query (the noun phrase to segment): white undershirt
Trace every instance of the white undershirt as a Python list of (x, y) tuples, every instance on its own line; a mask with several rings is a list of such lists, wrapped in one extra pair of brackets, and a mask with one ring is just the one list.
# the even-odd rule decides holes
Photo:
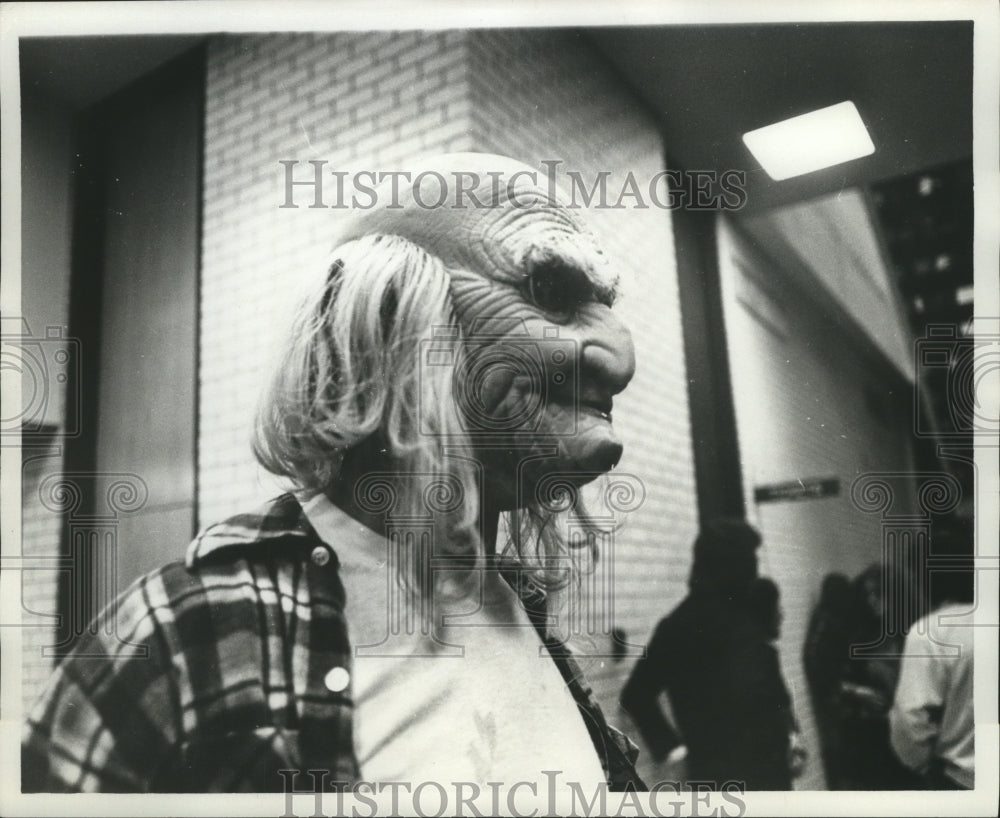
[(354, 651), (352, 677), (355, 752), (365, 781), (505, 783), (536, 782), (540, 792), (551, 779), (541, 771), (559, 771), (558, 786), (577, 781), (585, 793), (592, 793), (605, 779), (598, 757), (575, 702), (511, 588), (496, 571), (485, 571), (473, 596), (457, 601), (435, 601), (435, 622), (442, 623), (442, 615), (461, 618), (435, 630), (440, 639), (463, 647), (463, 655), (455, 656), (455, 649), (436, 649), (421, 633), (401, 634), (386, 643), (388, 595), (396, 580), (389, 576), (387, 540), (354, 520), (321, 495), (303, 503), (308, 519), (322, 539), (334, 549), (341, 564), (341, 578), (346, 590), (348, 631)]
[(946, 604), (912, 625), (906, 639), (900, 674), (890, 715), (891, 739), (893, 747), (900, 759), (910, 767), (923, 772), (934, 757), (944, 762), (946, 774), (968, 788), (975, 787), (975, 766), (973, 660), (975, 627), (970, 604)]

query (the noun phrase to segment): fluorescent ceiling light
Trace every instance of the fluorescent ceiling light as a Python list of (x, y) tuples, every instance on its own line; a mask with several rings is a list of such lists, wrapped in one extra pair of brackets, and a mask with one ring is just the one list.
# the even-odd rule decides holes
[(853, 102), (846, 101), (745, 133), (742, 138), (749, 150), (773, 180), (780, 181), (872, 154), (875, 148)]

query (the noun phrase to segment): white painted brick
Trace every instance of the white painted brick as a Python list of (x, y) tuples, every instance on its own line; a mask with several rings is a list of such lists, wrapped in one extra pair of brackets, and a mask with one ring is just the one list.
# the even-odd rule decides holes
[(413, 63), (420, 63), (433, 55), (440, 53), (443, 47), (443, 41), (441, 35), (436, 34), (424, 35), (421, 41), (411, 49), (399, 53), (398, 58), (398, 64), (401, 69)]
[(355, 75), (355, 83), (357, 88), (370, 88), (379, 84), (381, 80), (391, 76), (397, 69), (390, 60), (386, 60), (382, 58), (381, 54), (377, 54), (376, 61), (368, 70)]
[(416, 81), (418, 75), (417, 66), (411, 65), (401, 70), (395, 70), (388, 76), (380, 80), (377, 85), (377, 91), (381, 94), (390, 94), (398, 90), (406, 87)]
[(459, 64), (447, 69), (444, 74), (444, 82), (447, 84), (451, 84), (460, 82), (466, 79), (469, 73), (469, 68), (463, 64)]
[[(424, 35), (417, 32), (403, 32), (401, 33), (395, 33), (390, 41), (382, 45), (379, 50), (380, 58), (387, 61), (391, 60), (399, 54), (411, 49), (419, 42)], [(393, 62), (398, 66), (398, 59)]]
[(411, 135), (431, 130), (441, 125), (444, 121), (444, 112), (439, 108), (430, 110), (411, 118), (404, 123), (403, 133), (407, 135)]
[(443, 40), (445, 47), (453, 48), (463, 43), (467, 40), (468, 34), (466, 31), (459, 29), (450, 29), (443, 32)]
[(369, 120), (381, 113), (394, 107), (394, 101), (392, 96), (387, 94), (378, 94), (372, 99), (354, 109), (354, 116), (356, 120)]
[[(59, 578), (59, 571), (38, 568), (21, 572), (20, 581), (23, 605), (22, 622), (30, 627), (22, 629), (22, 706), (27, 712), (52, 670), (52, 659), (42, 656), (42, 647), (52, 645), (56, 642), (54, 622), (32, 614), (31, 610), (40, 613), (55, 612)], [(51, 558), (56, 557), (60, 552), (63, 529), (61, 516), (45, 507), (39, 492), (40, 483), (49, 475), (60, 473), (63, 461), (59, 447), (53, 445), (44, 456), (27, 463), (22, 471), (21, 516), (22, 527), (21, 554)]]
[(435, 109), (439, 107), (462, 101), (467, 103), (469, 95), (467, 87), (463, 84), (458, 84), (439, 87), (426, 93), (423, 98), (424, 104), (427, 109)]
[(349, 50), (344, 42), (343, 35), (338, 33), (316, 33), (307, 35), (309, 41), (299, 44), (295, 56), (296, 64), (309, 66), (317, 75), (329, 73), (349, 57)]
[(314, 90), (310, 101), (313, 106), (337, 105), (341, 97), (345, 96), (349, 91), (351, 84), (347, 78), (338, 76), (329, 76), (325, 82)]
[(423, 76), (406, 87), (399, 90), (399, 97), (401, 102), (417, 99), (422, 102), (425, 95), (433, 90), (443, 87), (445, 84), (444, 76), (439, 72), (428, 76)]
[(351, 76), (356, 78), (374, 65), (376, 55), (371, 52), (365, 51), (351, 58), (342, 65), (339, 72), (342, 76)]
[(421, 69), (424, 74), (430, 74), (440, 70), (441, 72), (458, 66), (465, 74), (469, 69), (467, 61), (467, 50), (462, 47), (452, 47), (442, 53), (425, 60), (421, 62)]

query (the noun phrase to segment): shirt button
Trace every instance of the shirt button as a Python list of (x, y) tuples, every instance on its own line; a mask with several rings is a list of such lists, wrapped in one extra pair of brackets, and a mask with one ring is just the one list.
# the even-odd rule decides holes
[(329, 549), (325, 546), (319, 545), (314, 548), (311, 553), (311, 559), (314, 564), (321, 567), (326, 565), (329, 563), (331, 556)]
[(335, 667), (328, 671), (324, 679), (324, 683), (328, 690), (337, 693), (343, 691), (348, 687), (350, 680), (350, 674), (344, 667)]

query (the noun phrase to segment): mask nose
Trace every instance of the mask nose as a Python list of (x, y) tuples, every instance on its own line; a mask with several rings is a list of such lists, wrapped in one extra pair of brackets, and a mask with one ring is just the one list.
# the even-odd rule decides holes
[(584, 374), (596, 375), (604, 387), (610, 390), (611, 394), (617, 394), (625, 389), (635, 373), (635, 353), (631, 333), (622, 321), (607, 307), (602, 307), (600, 315), (595, 317), (589, 328), (588, 337), (583, 341), (582, 360)]

